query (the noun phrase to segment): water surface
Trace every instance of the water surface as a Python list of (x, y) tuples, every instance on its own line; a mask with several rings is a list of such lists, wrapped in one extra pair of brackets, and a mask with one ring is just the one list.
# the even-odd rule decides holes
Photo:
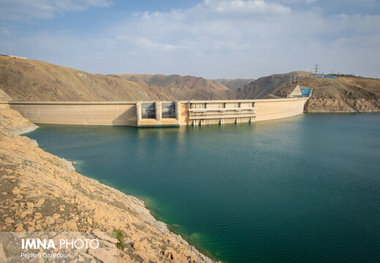
[(43, 149), (68, 159), (77, 161), (77, 168), (79, 172), (133, 195), (143, 198), (156, 218), (167, 223), (169, 227), (213, 257), (228, 262), (380, 262), (380, 114), (309, 114), (284, 121), (264, 122), (251, 125), (236, 125), (151, 129), (140, 129), (128, 127), (44, 126), (27, 135), (37, 140)]

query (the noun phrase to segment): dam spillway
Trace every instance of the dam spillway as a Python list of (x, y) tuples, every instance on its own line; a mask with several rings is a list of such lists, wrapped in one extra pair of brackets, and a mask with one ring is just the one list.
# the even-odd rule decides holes
[(256, 116), (255, 109), (255, 101), (230, 100), (212, 101), (203, 100), (201, 101), (174, 102), (163, 102), (159, 101), (153, 102), (136, 102), (137, 120), (137, 127), (167, 126), (196, 125), (219, 124), (230, 123), (253, 122)]
[(287, 98), (271, 99), (236, 100), (199, 100), (177, 101), (147, 101), (125, 102), (22, 102), (12, 101), (0, 103), (0, 107), (9, 107), (18, 111), (33, 123), (40, 124), (94, 125), (103, 125), (149, 127), (182, 126), (189, 125), (202, 125), (236, 123), (250, 123), (258, 121), (271, 120), (295, 116), (303, 113), (305, 104), (311, 96), (311, 88), (305, 94), (305, 88), (297, 86)]

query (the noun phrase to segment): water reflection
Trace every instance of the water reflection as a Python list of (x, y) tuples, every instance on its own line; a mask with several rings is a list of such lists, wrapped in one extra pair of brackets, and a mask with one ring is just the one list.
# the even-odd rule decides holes
[(175, 229), (188, 239), (219, 256), (221, 260), (229, 262), (349, 262), (354, 259), (358, 262), (380, 262), (380, 252), (377, 247), (380, 242), (379, 216), (380, 198), (380, 166), (380, 114), (368, 115), (306, 115), (291, 119), (250, 124), (196, 127), (138, 129), (131, 127), (48, 127), (32, 132), (31, 137), (37, 140), (42, 147), (65, 158), (84, 161), (80, 172), (134, 195), (147, 198), (155, 215), (168, 224), (179, 225)]
[(158, 158), (163, 154), (169, 156), (175, 155), (177, 159), (183, 157), (185, 149), (186, 141), (186, 127), (167, 127), (165, 128), (141, 128), (137, 129), (136, 153), (140, 161), (141, 160), (148, 159), (153, 157)]

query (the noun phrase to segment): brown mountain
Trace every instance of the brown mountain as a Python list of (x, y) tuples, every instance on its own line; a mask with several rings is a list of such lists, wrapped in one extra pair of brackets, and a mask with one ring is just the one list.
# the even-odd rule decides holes
[(257, 99), (273, 97), (273, 96), (286, 97), (287, 93), (280, 92), (289, 87), (294, 87), (294, 84), (297, 79), (306, 78), (311, 76), (311, 73), (299, 71), (300, 72), (294, 72), (283, 74), (276, 74), (269, 76), (260, 78), (249, 83), (242, 87), (235, 90), (234, 97), (241, 99), (251, 98), (249, 99), (257, 98)]
[(340, 76), (336, 79), (329, 79), (314, 77), (311, 73), (298, 71), (284, 74), (277, 74), (257, 79), (239, 88), (235, 88), (246, 80), (217, 80), (211, 81), (200, 77), (171, 75), (153, 75), (133, 74), (111, 75), (92, 74), (81, 71), (44, 62), (0, 55), (0, 100), (12, 99), (22, 101), (123, 101), (146, 100), (175, 100), (204, 99), (245, 99), (286, 97), (297, 83), (313, 88), (313, 94), (305, 108), (307, 112), (343, 112), (366, 111), (380, 111), (380, 80), (349, 76)]
[(304, 79), (299, 81), (299, 84), (308, 86), (313, 88), (313, 94), (311, 98), (308, 102), (305, 108), (307, 112), (365, 112), (380, 111), (380, 79), (372, 79), (357, 77), (349, 77), (343, 76), (336, 79), (310, 78)]
[(210, 81), (214, 82), (213, 83), (222, 85), (230, 89), (235, 89), (240, 88), (250, 83), (251, 82), (255, 80), (253, 79), (215, 79)]
[(25, 101), (112, 101), (135, 100), (160, 99), (163, 100), (175, 98), (142, 84), (120, 78), (116, 78), (99, 74), (92, 74), (77, 70), (40, 61), (24, 59), (0, 55), (0, 88), (14, 100)]
[(373, 79), (349, 76), (339, 76), (335, 79), (315, 77), (310, 73), (306, 72), (293, 72), (285, 74), (277, 74), (261, 78), (250, 83), (241, 88), (237, 89), (233, 96), (240, 99), (251, 98), (264, 98), (285, 97), (293, 90), (294, 86), (298, 84), (313, 88), (313, 93), (311, 98), (305, 106), (305, 111), (310, 112), (363, 112), (380, 111), (380, 79)]
[(117, 78), (121, 78), (136, 82), (145, 85), (149, 86), (155, 89), (159, 90), (176, 98), (181, 100), (196, 99), (221, 99), (226, 98), (227, 87), (220, 83), (215, 83), (209, 80), (199, 77), (190, 76), (170, 75), (165, 75), (157, 74), (153, 75), (147, 74), (121, 74), (119, 75), (109, 75)]

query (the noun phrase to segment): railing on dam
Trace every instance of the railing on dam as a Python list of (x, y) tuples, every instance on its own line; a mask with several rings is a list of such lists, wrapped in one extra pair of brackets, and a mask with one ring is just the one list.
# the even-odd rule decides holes
[(247, 122), (253, 122), (256, 116), (255, 108), (253, 101), (226, 101), (222, 102), (204, 101), (189, 101), (189, 119), (193, 125), (203, 125), (210, 121), (214, 120), (219, 121), (219, 124), (223, 124), (227, 119), (230, 122), (240, 123), (243, 119)]
[(218, 124), (248, 122), (252, 122), (255, 120), (256, 114), (253, 100), (226, 100), (222, 101), (190, 101), (172, 102), (168, 101), (162, 102), (158, 101), (152, 102), (136, 102), (137, 118), (137, 127), (167, 126), (192, 125)]

